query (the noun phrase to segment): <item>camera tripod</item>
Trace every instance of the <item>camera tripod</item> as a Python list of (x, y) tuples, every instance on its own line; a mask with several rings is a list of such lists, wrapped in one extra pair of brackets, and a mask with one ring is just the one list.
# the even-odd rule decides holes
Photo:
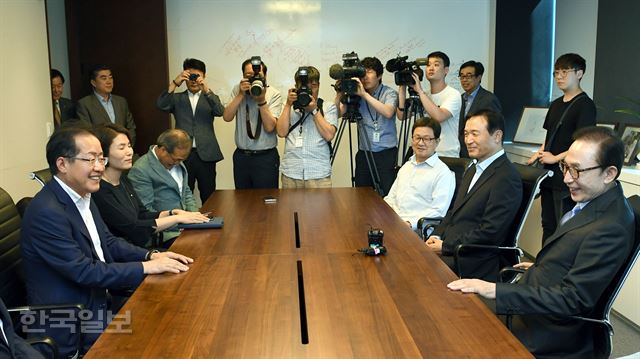
[(373, 185), (375, 191), (383, 197), (385, 194), (382, 189), (379, 173), (373, 156), (373, 152), (370, 151), (371, 147), (371, 143), (362, 122), (362, 116), (358, 111), (359, 97), (356, 99), (351, 98), (357, 96), (348, 96), (347, 100), (344, 102), (347, 106), (347, 110), (343, 116), (339, 127), (331, 156), (331, 165), (333, 165), (344, 131), (348, 126), (349, 138), (349, 147), (350, 169), (352, 186), (355, 187), (355, 180), (352, 139), (351, 123), (357, 123), (358, 144), (363, 140), (365, 150), (363, 150)]
[(410, 158), (413, 153), (411, 146), (411, 129), (416, 119), (423, 117), (425, 112), (421, 101), (417, 92), (408, 86), (409, 95), (405, 101), (405, 109), (398, 134), (398, 142), (402, 151), (402, 162), (400, 166), (404, 164)]

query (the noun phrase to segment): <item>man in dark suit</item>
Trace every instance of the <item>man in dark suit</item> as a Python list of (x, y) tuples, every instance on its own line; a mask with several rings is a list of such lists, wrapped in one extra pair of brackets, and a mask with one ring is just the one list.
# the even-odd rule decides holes
[[(63, 128), (52, 135), (47, 144), (47, 161), (54, 178), (34, 197), (27, 210), (22, 224), (21, 247), (29, 305), (80, 303), (91, 313), (91, 330), (83, 330), (83, 352), (89, 348), (110, 321), (109, 294), (107, 289), (128, 289), (137, 287), (146, 275), (167, 272), (177, 273), (186, 271), (193, 259), (171, 252), (146, 251), (112, 235), (103, 221), (97, 208), (91, 200), (91, 193), (97, 192), (106, 162), (99, 140), (88, 130), (77, 128)], [(46, 317), (37, 319), (33, 325), (57, 342), (62, 358), (75, 354), (78, 334), (54, 322), (49, 322)]]
[[(196, 59), (186, 58), (183, 63), (183, 70), (169, 85), (168, 90), (162, 93), (157, 101), (157, 106), (160, 110), (172, 113), (175, 119), (175, 127), (186, 131), (193, 139), (191, 152), (184, 163), (188, 171), (188, 183), (192, 193), (197, 179), (201, 202), (204, 203), (216, 189), (216, 162), (221, 161), (223, 157), (215, 133), (213, 123), (215, 116), (223, 116), (224, 108), (218, 96), (212, 92), (205, 80), (206, 74), (206, 66), (204, 62)], [(182, 83), (186, 83), (187, 91), (179, 93), (174, 92)]]
[[(182, 162), (188, 158), (191, 150), (192, 138), (182, 129), (170, 129), (162, 133), (157, 140), (157, 145), (152, 145), (147, 153), (139, 158), (129, 172), (128, 177), (140, 199), (143, 205), (150, 211), (170, 211), (171, 216), (176, 208), (192, 212), (199, 210), (188, 184), (188, 171)], [(164, 239), (176, 238), (179, 232), (175, 231), (164, 231)]]
[(50, 74), (53, 105), (53, 116), (55, 129), (68, 124), (71, 124), (77, 120), (76, 107), (75, 103), (70, 99), (62, 97), (64, 88), (63, 87), (65, 80), (61, 72), (56, 69), (51, 69)]
[(0, 299), (0, 358), (6, 358), (15, 359), (26, 358), (35, 359), (42, 358), (44, 357), (14, 332), (12, 320), (2, 299)]
[(135, 145), (136, 133), (136, 126), (132, 115), (128, 107), (127, 100), (123, 97), (112, 94), (114, 83), (111, 68), (104, 66), (98, 66), (92, 71), (91, 78), (91, 84), (94, 90), (94, 93), (84, 97), (78, 101), (77, 108), (77, 115), (79, 119), (88, 123), (93, 126), (105, 123), (116, 123), (126, 128), (129, 132), (132, 145)]
[[(468, 118), (465, 125), (465, 141), (469, 154), (475, 163), (467, 170), (459, 187), (453, 207), (449, 211), (440, 225), (438, 225), (426, 243), (429, 248), (442, 254), (442, 259), (455, 271), (452, 255), (457, 245), (462, 244), (501, 245), (505, 242), (508, 230), (522, 199), (522, 182), (515, 168), (507, 158), (502, 145), (504, 130), (504, 121), (501, 114), (487, 110), (483, 110)], [(500, 268), (500, 257), (497, 253), (479, 252), (467, 256), (460, 262), (464, 276), (495, 280)]]
[(481, 81), (484, 71), (484, 67), (480, 62), (472, 61), (467, 61), (461, 65), (459, 72), (459, 77), (462, 88), (465, 92), (462, 95), (462, 105), (459, 116), (459, 128), (460, 158), (469, 158), (469, 154), (465, 145), (464, 138), (464, 134), (465, 120), (469, 114), (473, 114), (478, 111), (484, 109), (490, 110), (496, 112), (501, 113), (502, 109), (499, 101), (495, 95), (480, 86)]
[(452, 282), (448, 285), (450, 289), (476, 293), (490, 299), (496, 299), (496, 310), (498, 314), (514, 314), (512, 331), (537, 358), (581, 358), (592, 357), (594, 352), (593, 340), (597, 324), (566, 318), (571, 315), (588, 316), (604, 291), (630, 254), (634, 238), (634, 217), (632, 209), (624, 197), (621, 185), (616, 180), (620, 173), (623, 161), (624, 149), (622, 142), (608, 128), (588, 127), (576, 132), (574, 141), (560, 165), (566, 185), (576, 206), (563, 216), (557, 229), (545, 242), (534, 263), (522, 263), (517, 266), (527, 270), (518, 283), (491, 283), (476, 279), (465, 279)]

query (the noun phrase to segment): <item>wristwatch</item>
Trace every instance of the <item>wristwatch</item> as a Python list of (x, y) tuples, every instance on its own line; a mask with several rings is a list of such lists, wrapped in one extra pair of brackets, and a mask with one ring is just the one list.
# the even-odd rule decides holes
[(147, 252), (145, 256), (145, 261), (147, 261), (151, 260), (151, 256), (156, 253), (160, 253), (159, 252), (158, 250), (151, 250)]
[(319, 111), (318, 108), (316, 108), (312, 110), (311, 113), (314, 117)]

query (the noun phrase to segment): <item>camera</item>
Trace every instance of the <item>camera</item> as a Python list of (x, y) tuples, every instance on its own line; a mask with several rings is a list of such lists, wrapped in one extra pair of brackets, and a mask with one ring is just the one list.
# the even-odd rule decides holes
[(341, 100), (347, 107), (344, 117), (352, 122), (363, 118), (358, 111), (360, 96), (357, 95), (358, 87), (358, 82), (351, 78), (360, 78), (364, 77), (366, 70), (360, 61), (357, 53), (352, 52), (342, 55), (343, 65), (335, 64), (330, 67), (330, 77), (338, 82), (333, 86), (337, 92), (341, 92), (343, 95)]
[(250, 90), (248, 90), (248, 94), (255, 96), (259, 96), (262, 92), (266, 84), (266, 79), (259, 74), (262, 69), (262, 62), (260, 56), (253, 56), (250, 61), (252, 68), (253, 72), (253, 76), (248, 79), (250, 84)]
[(188, 78), (191, 81), (196, 81), (198, 79), (199, 75), (200, 74), (192, 73), (191, 73)]
[(406, 61), (409, 56), (399, 56), (388, 61), (385, 67), (387, 71), (394, 73), (395, 84), (399, 86), (405, 85), (408, 86), (416, 84), (411, 73), (418, 75), (419, 80), (422, 81), (425, 74), (419, 66), (425, 64), (423, 59), (417, 59), (414, 61)]
[(295, 76), (297, 80), (298, 85), (296, 89), (297, 98), (293, 105), (294, 109), (300, 110), (306, 107), (311, 103), (312, 99), (312, 93), (309, 87), (309, 72), (307, 67), (299, 67), (299, 68)]
[(373, 248), (383, 246), (383, 240), (384, 234), (383, 230), (376, 228), (371, 228), (368, 232), (368, 241), (369, 247)]

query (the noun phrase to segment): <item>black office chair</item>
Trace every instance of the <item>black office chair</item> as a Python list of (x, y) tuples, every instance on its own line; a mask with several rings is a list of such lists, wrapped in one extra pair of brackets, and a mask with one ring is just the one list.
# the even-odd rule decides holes
[(521, 203), (511, 224), (505, 242), (502, 246), (467, 244), (459, 244), (454, 251), (454, 262), (460, 279), (465, 277), (461, 266), (464, 256), (479, 252), (495, 252), (501, 254), (500, 263), (500, 268), (511, 266), (520, 262), (520, 258), (525, 254), (518, 246), (519, 241), (522, 234), (527, 217), (535, 200), (539, 195), (541, 182), (548, 177), (553, 176), (553, 171), (515, 163), (513, 164), (520, 175), (523, 187), (523, 195)]
[[(22, 260), (20, 248), (20, 230), (21, 220), (13, 200), (7, 192), (0, 188), (0, 295), (11, 314), (31, 314), (46, 311), (47, 315), (54, 316), (59, 315), (51, 311), (63, 309), (72, 309), (78, 312), (84, 309), (84, 305), (78, 304), (23, 306), (26, 302), (26, 292), (22, 267)], [(55, 358), (58, 354), (57, 346), (50, 337), (30, 338), (26, 341), (32, 344), (43, 344), (48, 346)], [(16, 319), (14, 326), (19, 335), (25, 335), (18, 330), (23, 325), (16, 325), (20, 322)], [(81, 321), (76, 321), (76, 331), (80, 333)], [(78, 348), (81, 348), (82, 342), (78, 342)]]
[(41, 184), (43, 187), (49, 182), (52, 180), (52, 176), (51, 172), (49, 168), (38, 170), (36, 171), (28, 173), (29, 179), (34, 180)]
[[(596, 331), (594, 335), (594, 357), (601, 358), (610, 358), (612, 350), (612, 338), (614, 334), (614, 330), (610, 320), (610, 313), (613, 305), (618, 295), (635, 264), (640, 256), (640, 196), (636, 195), (627, 198), (634, 211), (635, 221), (635, 233), (633, 246), (629, 255), (603, 292), (597, 302), (590, 316), (567, 316), (570, 318), (589, 322), (595, 324)], [(526, 271), (524, 269), (508, 267), (501, 270), (500, 277), (507, 272), (520, 274)], [(506, 322), (507, 326), (511, 331), (512, 321), (511, 315), (506, 315)]]
[[(450, 203), (449, 209), (452, 207), (456, 197), (457, 191), (467, 168), (471, 165), (472, 160), (468, 158), (442, 157), (439, 157), (449, 168), (450, 170), (454, 172), (456, 183), (453, 197)], [(420, 235), (423, 240), (427, 239), (437, 224), (438, 224), (442, 221), (443, 217), (423, 217), (418, 220), (417, 226)]]

